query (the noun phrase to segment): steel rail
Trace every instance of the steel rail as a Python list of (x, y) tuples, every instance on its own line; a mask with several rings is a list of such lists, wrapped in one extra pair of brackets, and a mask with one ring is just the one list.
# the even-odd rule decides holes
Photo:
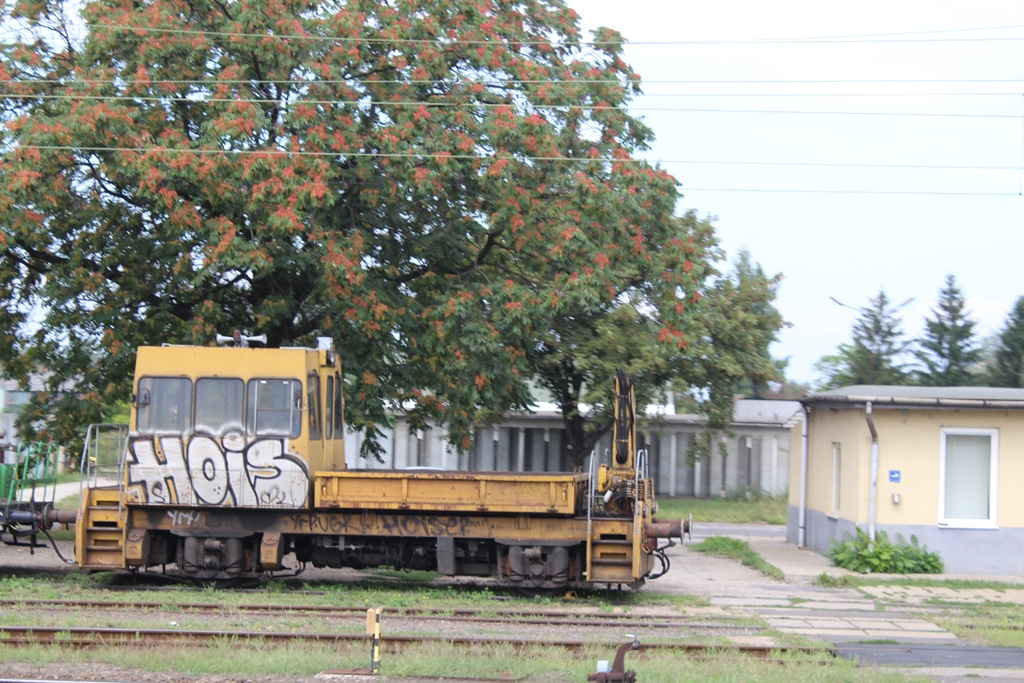
[[(471, 621), (483, 623), (511, 623), (529, 625), (615, 626), (637, 628), (699, 628), (722, 630), (743, 628), (761, 630), (760, 626), (743, 624), (717, 624), (689, 621), (680, 621), (678, 615), (660, 614), (645, 615), (611, 614), (583, 614), (564, 611), (520, 611), (510, 610), (498, 611), (463, 608), (448, 609), (436, 608), (387, 608), (388, 620), (403, 619), (461, 621)], [(85, 610), (152, 610), (166, 612), (186, 611), (201, 612), (229, 611), (233, 613), (252, 612), (265, 614), (282, 613), (316, 613), (324, 615), (334, 614), (363, 618), (366, 612), (366, 607), (333, 606), (263, 605), (254, 604), (225, 606), (206, 603), (185, 603), (174, 605), (150, 601), (42, 600), (23, 600), (1, 599), (0, 606), (16, 609), (55, 608), (75, 608)]]
[[(217, 640), (226, 640), (236, 644), (249, 643), (255, 644), (308, 642), (333, 644), (366, 643), (368, 637), (363, 634), (342, 634), (242, 631), (184, 631), (167, 629), (7, 626), (0, 628), (0, 645), (9, 647), (52, 645), (77, 649), (104, 647), (150, 647), (170, 644), (187, 645), (201, 645)], [(387, 647), (400, 651), (411, 646), (425, 644), (477, 648), (489, 646), (511, 646), (518, 652), (539, 648), (556, 648), (571, 652), (580, 652), (587, 648), (608, 648), (607, 642), (571, 640), (534, 640), (502, 637), (480, 638), (433, 636), (394, 636), (383, 637)], [(706, 644), (659, 642), (644, 641), (643, 649), (670, 651), (694, 655), (716, 653), (763, 657), (778, 653), (827, 654), (834, 658), (835, 652), (830, 648), (778, 645)]]

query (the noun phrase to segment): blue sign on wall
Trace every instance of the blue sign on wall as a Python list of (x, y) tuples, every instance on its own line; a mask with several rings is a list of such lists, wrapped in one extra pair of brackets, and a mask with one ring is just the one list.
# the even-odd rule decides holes
[(901, 470), (889, 470), (889, 482), (894, 483), (899, 483), (901, 480)]

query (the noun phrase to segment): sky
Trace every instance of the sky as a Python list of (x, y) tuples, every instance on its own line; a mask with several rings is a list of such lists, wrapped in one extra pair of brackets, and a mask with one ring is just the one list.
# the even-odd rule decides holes
[(955, 276), (980, 339), (1000, 332), (1015, 301), (1024, 294), (1024, 3), (1017, 0), (866, 0), (856, 3), (785, 0), (568, 0), (588, 30), (601, 25), (617, 29), (628, 42), (624, 59), (642, 76), (644, 93), (630, 108), (652, 128), (657, 138), (645, 156), (668, 170), (681, 185), (680, 210), (716, 217), (716, 231), (731, 265), (742, 248), (769, 274), (782, 273), (776, 306), (790, 325), (771, 348), (773, 357), (789, 359), (787, 379), (813, 384), (821, 378), (813, 365), (848, 341), (857, 312), (882, 290), (899, 309), (905, 339), (920, 338), (948, 274)]

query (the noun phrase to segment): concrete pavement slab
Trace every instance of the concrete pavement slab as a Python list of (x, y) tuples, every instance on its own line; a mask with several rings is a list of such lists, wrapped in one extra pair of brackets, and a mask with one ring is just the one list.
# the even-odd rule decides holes
[(874, 643), (870, 644), (847, 643), (835, 646), (837, 653), (841, 656), (857, 660), (862, 663), (874, 665), (921, 666), (955, 666), (1024, 669), (1024, 650), (1015, 648), (986, 647), (965, 645), (952, 647), (941, 644), (903, 644), (895, 645)]
[(941, 642), (956, 643), (960, 640), (953, 634), (946, 632), (888, 630), (872, 629), (864, 629), (864, 633), (867, 639), (891, 640), (895, 640), (902, 644), (918, 644), (922, 642)]
[(793, 604), (792, 600), (781, 598), (770, 598), (740, 597), (735, 598), (716, 596), (710, 598), (711, 605), (726, 607), (747, 607), (751, 608), (764, 607), (787, 607)]
[(800, 602), (798, 606), (803, 609), (812, 609), (832, 611), (852, 611), (871, 612), (878, 611), (874, 601), (868, 600), (857, 602), (835, 602), (813, 601)]

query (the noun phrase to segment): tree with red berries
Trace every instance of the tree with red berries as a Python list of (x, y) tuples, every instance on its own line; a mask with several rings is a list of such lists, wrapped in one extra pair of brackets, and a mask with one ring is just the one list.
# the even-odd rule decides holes
[(21, 420), (66, 441), (128, 393), (136, 346), (168, 342), (206, 344), (235, 328), (268, 335), (270, 345), (312, 343), (314, 336), (333, 336), (351, 381), (347, 405), (349, 425), (373, 435), (392, 410), (406, 410), (417, 427), (433, 420), (446, 426), (455, 445), (466, 448), (480, 418), (529, 404), (529, 382), (560, 326), (592, 316), (617, 315), (642, 292), (643, 305), (633, 307), (655, 333), (648, 347), (667, 363), (685, 355), (707, 264), (693, 221), (675, 219), (676, 183), (670, 175), (638, 158), (653, 133), (626, 110), (641, 81), (621, 59), (622, 37), (608, 29), (583, 37), (576, 13), (559, 0), (360, 0), (330, 4), (279, 0), (245, 2), (92, 0), (77, 20), (60, 0), (21, 0), (7, 6), (3, 22), (16, 39), (3, 45), (0, 178), (0, 357), (6, 376), (20, 378), (45, 367), (52, 392), (40, 395)]

